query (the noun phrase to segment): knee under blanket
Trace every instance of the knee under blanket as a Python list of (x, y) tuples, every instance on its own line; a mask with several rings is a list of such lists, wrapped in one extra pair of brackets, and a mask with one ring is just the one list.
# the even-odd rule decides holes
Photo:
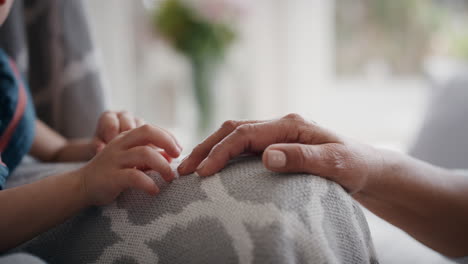
[[(210, 178), (202, 179), (194, 175), (182, 177), (163, 187), (156, 198), (135, 190), (126, 191), (110, 206), (89, 208), (75, 217), (14, 250), (27, 252), (40, 257), (50, 263), (378, 263), (375, 254), (367, 223), (359, 206), (339, 185), (315, 176), (300, 174), (278, 174), (267, 171), (258, 159), (247, 158), (232, 162), (221, 172)], [(38, 173), (37, 164), (35, 169), (19, 166), (17, 174)], [(157, 179), (157, 173), (149, 173)], [(54, 172), (60, 171), (56, 165)]]

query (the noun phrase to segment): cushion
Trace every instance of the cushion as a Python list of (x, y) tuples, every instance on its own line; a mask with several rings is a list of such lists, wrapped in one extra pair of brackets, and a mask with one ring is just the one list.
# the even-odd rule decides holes
[(468, 77), (464, 76), (459, 76), (437, 88), (430, 103), (425, 119), (410, 153), (413, 156), (436, 165), (452, 169), (463, 168), (468, 168)]

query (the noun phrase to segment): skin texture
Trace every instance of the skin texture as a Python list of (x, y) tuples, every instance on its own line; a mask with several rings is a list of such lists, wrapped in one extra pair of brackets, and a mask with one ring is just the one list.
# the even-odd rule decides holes
[(120, 112), (110, 111), (106, 111), (100, 116), (97, 126), (94, 138), (88, 139), (68, 140), (50, 128), (38, 119), (36, 122), (36, 135), (31, 149), (30, 154), (42, 161), (49, 162), (58, 162), (85, 161), (89, 160), (99, 152), (114, 138), (121, 133), (141, 126), (146, 123), (140, 118), (136, 117), (125, 111)]
[(24, 242), (64, 221), (86, 207), (93, 205), (104, 205), (110, 203), (123, 191), (130, 188), (139, 189), (151, 195), (155, 195), (159, 192), (159, 188), (152, 179), (141, 171), (148, 169), (158, 171), (167, 182), (171, 182), (175, 176), (169, 165), (168, 157), (176, 158), (180, 155), (181, 147), (172, 134), (164, 129), (145, 124), (141, 119), (135, 118), (127, 112), (106, 112), (101, 117), (97, 126), (96, 135), (93, 139), (74, 141), (68, 141), (38, 120), (36, 135), (31, 153), (36, 157), (45, 161), (82, 161), (91, 159), (85, 166), (75, 171), (55, 176), (51, 176), (36, 182), (15, 188), (0, 191), (0, 210), (3, 214), (0, 218), (0, 232), (3, 236), (0, 240), (0, 252), (10, 249)]
[(183, 175), (195, 172), (202, 177), (210, 176), (221, 170), (229, 160), (241, 154), (250, 153), (262, 155), (263, 163), (267, 169), (277, 172), (291, 173), (296, 172), (313, 174), (336, 182), (342, 186), (358, 201), (376, 214), (402, 229), (426, 245), (448, 256), (459, 257), (468, 255), (468, 178), (452, 172), (420, 161), (399, 153), (374, 148), (338, 135), (312, 122), (307, 121), (297, 114), (290, 114), (280, 119), (265, 121), (228, 121), (217, 131), (196, 147), (193, 151), (181, 164), (177, 170)]
[[(140, 170), (151, 169), (159, 172), (165, 180), (169, 182), (173, 180), (175, 175), (169, 166), (170, 159), (178, 157), (182, 149), (173, 135), (164, 129), (148, 125), (141, 119), (133, 116), (127, 112), (118, 112), (108, 111), (101, 116), (98, 122), (95, 135), (92, 139), (68, 140), (40, 121), (36, 120), (36, 132), (30, 154), (41, 161), (50, 162), (60, 162), (89, 161), (84, 167), (76, 171), (49, 177), (42, 180), (15, 188), (0, 191), (0, 210), (3, 214), (0, 218), (0, 253), (12, 248), (61, 223), (84, 208), (93, 205), (103, 205), (111, 202), (123, 191), (129, 188), (139, 189), (155, 196), (160, 191), (154, 181)], [(5, 21), (14, 0), (0, 0), (0, 25)]]

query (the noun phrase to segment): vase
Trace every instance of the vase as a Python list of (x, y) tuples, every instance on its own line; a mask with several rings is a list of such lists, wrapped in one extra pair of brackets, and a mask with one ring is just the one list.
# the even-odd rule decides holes
[(213, 85), (216, 73), (216, 67), (214, 61), (206, 58), (191, 58), (192, 75), (194, 92), (198, 114), (198, 136), (201, 138), (205, 137), (213, 127), (214, 112), (213, 91)]

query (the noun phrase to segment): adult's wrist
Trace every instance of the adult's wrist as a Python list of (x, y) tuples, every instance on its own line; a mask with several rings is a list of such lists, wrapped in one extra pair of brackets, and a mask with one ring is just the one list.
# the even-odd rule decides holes
[(404, 160), (404, 155), (401, 153), (386, 149), (380, 148), (373, 148), (374, 152), (372, 158), (369, 158), (374, 161), (371, 162), (369, 172), (367, 178), (363, 187), (359, 193), (366, 196), (372, 196), (381, 194), (384, 189), (392, 185), (392, 181), (398, 178), (398, 176), (402, 173), (405, 161)]

